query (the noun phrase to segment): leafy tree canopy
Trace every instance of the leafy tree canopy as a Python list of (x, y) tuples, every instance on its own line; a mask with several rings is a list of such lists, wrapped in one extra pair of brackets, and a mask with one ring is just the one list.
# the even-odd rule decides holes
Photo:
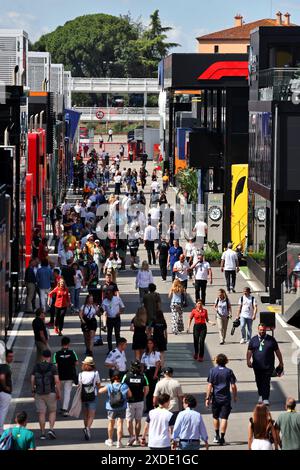
[(105, 14), (98, 14), (81, 16), (69, 21), (52, 32), (42, 36), (37, 42), (32, 45), (32, 50), (51, 52), (52, 63), (63, 63), (66, 70), (70, 70), (73, 76), (92, 77), (156, 77), (159, 61), (166, 56), (171, 48), (178, 46), (178, 44), (167, 42), (167, 34), (172, 28), (162, 26), (158, 9), (150, 17), (150, 25), (146, 27), (138, 20), (133, 20), (129, 14), (124, 16), (117, 17)]

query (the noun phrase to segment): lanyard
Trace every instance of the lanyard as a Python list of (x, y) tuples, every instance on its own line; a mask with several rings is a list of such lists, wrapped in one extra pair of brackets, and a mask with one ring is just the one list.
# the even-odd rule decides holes
[(266, 338), (261, 339), (263, 340), (258, 340), (260, 341), (259, 350), (261, 352), (262, 352), (264, 345), (264, 339)]

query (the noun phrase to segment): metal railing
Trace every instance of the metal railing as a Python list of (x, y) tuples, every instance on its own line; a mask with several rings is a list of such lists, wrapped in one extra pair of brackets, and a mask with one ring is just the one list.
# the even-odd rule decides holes
[(81, 120), (84, 121), (88, 120), (89, 121), (139, 121), (144, 120), (151, 121), (159, 121), (160, 117), (158, 108), (136, 107), (108, 107), (110, 108), (103, 107), (99, 108), (95, 107), (76, 107), (75, 110), (81, 113)]
[(286, 67), (280, 68), (272, 68), (264, 70), (259, 73), (260, 100), (264, 101), (266, 100), (289, 101), (293, 101), (293, 94), (300, 94), (300, 68)]
[(146, 92), (151, 93), (159, 93), (158, 79), (146, 78), (93, 78), (71, 77), (70, 82), (71, 92), (96, 92), (109, 93), (116, 92), (120, 93), (125, 92), (138, 93), (142, 93)]

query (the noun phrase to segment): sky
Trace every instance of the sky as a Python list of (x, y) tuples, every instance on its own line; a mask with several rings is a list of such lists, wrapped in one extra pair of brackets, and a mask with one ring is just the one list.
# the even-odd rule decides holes
[(95, 13), (105, 13), (115, 15), (126, 14), (130, 12), (133, 18), (141, 18), (146, 25), (149, 20), (149, 16), (155, 9), (159, 9), (163, 25), (170, 26), (174, 29), (169, 34), (169, 40), (179, 43), (181, 47), (176, 49), (177, 52), (195, 52), (197, 44), (195, 37), (234, 26), (234, 15), (239, 12), (247, 23), (264, 18), (274, 18), (277, 11), (291, 13), (291, 21), (300, 25), (300, 0), (294, 0), (197, 0), (79, 0), (0, 0), (0, 28), (23, 29), (28, 32), (29, 38), (32, 42), (36, 41), (41, 35), (52, 31), (57, 27), (78, 16)]

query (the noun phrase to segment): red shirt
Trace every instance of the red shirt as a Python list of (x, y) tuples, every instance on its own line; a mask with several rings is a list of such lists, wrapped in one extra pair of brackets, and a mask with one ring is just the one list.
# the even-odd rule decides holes
[(54, 295), (52, 294), (56, 294), (55, 307), (60, 308), (65, 308), (69, 306), (70, 304), (70, 296), (69, 292), (67, 288), (63, 289), (59, 288), (61, 287), (56, 287), (56, 288), (52, 290), (49, 294), (50, 298), (51, 297)]
[(190, 319), (194, 319), (195, 324), (206, 324), (206, 323), (208, 320), (208, 314), (206, 309), (203, 309), (200, 311), (196, 309), (193, 309), (190, 316)]

